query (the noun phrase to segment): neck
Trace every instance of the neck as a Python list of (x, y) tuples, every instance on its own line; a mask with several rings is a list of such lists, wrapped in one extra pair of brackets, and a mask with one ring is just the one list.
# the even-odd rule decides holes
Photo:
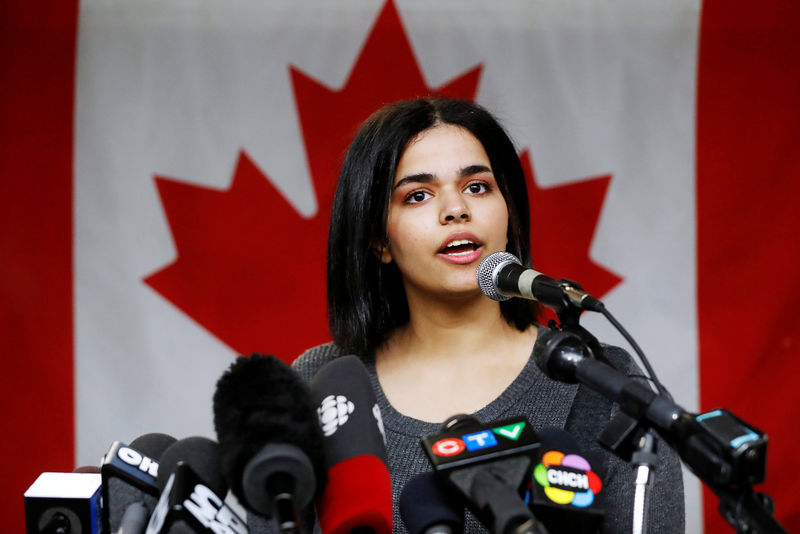
[(492, 346), (498, 342), (498, 336), (507, 335), (516, 329), (502, 317), (498, 302), (489, 299), (479, 293), (472, 295), (448, 300), (423, 297), (407, 291), (409, 311), (409, 322), (395, 332), (389, 341), (402, 344), (406, 353), (426, 354), (428, 358), (437, 356), (448, 358), (479, 353), (481, 348)]

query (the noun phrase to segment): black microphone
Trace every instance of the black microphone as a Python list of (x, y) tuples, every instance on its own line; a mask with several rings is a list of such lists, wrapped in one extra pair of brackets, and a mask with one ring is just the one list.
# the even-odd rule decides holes
[(495, 252), (483, 259), (476, 270), (476, 275), (479, 286), (484, 295), (496, 301), (502, 301), (515, 297), (535, 300), (556, 311), (563, 310), (571, 305), (583, 310), (600, 311), (603, 305), (599, 300), (586, 293), (577, 283), (565, 279), (557, 280), (532, 269), (523, 267), (518, 258), (507, 252)]
[(670, 399), (608, 365), (588, 356), (588, 350), (578, 336), (566, 331), (551, 330), (540, 335), (534, 345), (533, 356), (538, 367), (550, 378), (567, 383), (580, 383), (619, 404), (621, 410), (635, 419), (646, 422), (672, 447), (699, 478), (717, 490), (725, 486), (745, 486), (759, 483), (765, 479), (767, 438), (764, 433), (725, 410), (714, 410), (698, 415), (689, 413)]
[(327, 476), (324, 469), (322, 439), (318, 419), (307, 387), (296, 373), (283, 362), (272, 356), (254, 355), (238, 357), (218, 381), (213, 400), (214, 423), (221, 452), (222, 471), (234, 494), (242, 505), (250, 510), (267, 518), (276, 517), (280, 530), (285, 533), (296, 532), (300, 529), (298, 510), (311, 502), (317, 488), (323, 488)]
[(434, 469), (457, 491), (485, 526), (494, 534), (546, 533), (545, 529), (535, 518), (522, 499), (530, 480), (530, 470), (533, 458), (540, 445), (539, 437), (524, 417), (509, 419), (485, 425), (470, 416), (457, 415), (446, 420), (439, 434), (423, 437), (421, 443)]
[(216, 442), (208, 438), (195, 436), (178, 441), (168, 448), (162, 455), (157, 483), (161, 491), (161, 495), (147, 526), (146, 534), (216, 533), (247, 534), (248, 530), (245, 521), (223, 502), (229, 488), (221, 473), (219, 447)]
[(402, 491), (399, 500), (399, 513), (410, 534), (458, 534), (464, 531), (464, 506), (460, 500), (454, 496), (451, 488), (443, 487), (434, 472), (424, 472), (409, 480)]
[(101, 530), (101, 476), (96, 473), (62, 473), (46, 472), (41, 474), (24, 493), (24, 502), (27, 534), (100, 534)]
[(388, 470), (384, 428), (380, 412), (368, 373), (361, 360), (354, 356), (344, 356), (331, 361), (318, 371), (311, 382), (311, 398), (317, 408), (322, 434), (327, 481), (324, 491), (315, 503), (323, 534), (349, 534), (355, 530), (386, 534), (392, 534), (392, 492), (390, 475)]
[(573, 435), (559, 428), (548, 427), (537, 430), (543, 444), (537, 453), (532, 472), (531, 492), (529, 504), (536, 518), (540, 520), (551, 534), (564, 533), (586, 534), (598, 532), (604, 515), (605, 495), (603, 480), (605, 476), (605, 468), (600, 455), (584, 449)]
[(101, 466), (103, 508), (102, 513), (104, 533), (116, 533), (120, 527), (123, 517), (128, 513), (127, 522), (133, 521), (134, 517), (149, 516), (158, 498), (159, 493), (156, 481), (158, 473), (158, 459), (168, 446), (175, 442), (175, 438), (163, 433), (149, 433), (138, 437), (128, 445), (119, 441), (114, 442), (104, 457)]

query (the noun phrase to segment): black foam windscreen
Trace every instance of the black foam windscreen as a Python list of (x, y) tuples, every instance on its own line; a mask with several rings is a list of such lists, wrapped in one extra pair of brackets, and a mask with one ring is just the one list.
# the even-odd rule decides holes
[(141, 435), (130, 442), (129, 447), (130, 447), (151, 458), (158, 460), (167, 448), (176, 442), (176, 438), (168, 434), (155, 432)]
[(248, 463), (269, 444), (292, 445), (306, 454), (313, 468), (317, 489), (324, 487), (326, 476), (322, 448), (322, 439), (316, 412), (311, 402), (309, 389), (302, 380), (288, 365), (271, 355), (252, 354), (238, 357), (218, 381), (213, 400), (214, 424), (220, 446), (222, 471), (232, 491), (243, 505), (247, 506), (243, 483), (243, 476)]
[(176, 469), (179, 462), (187, 463), (210, 489), (219, 496), (224, 497), (228, 490), (228, 486), (222, 474), (220, 463), (220, 449), (217, 442), (205, 437), (195, 436), (178, 440), (167, 448), (162, 455), (159, 462), (159, 470), (157, 480), (159, 491), (163, 491), (169, 477)]

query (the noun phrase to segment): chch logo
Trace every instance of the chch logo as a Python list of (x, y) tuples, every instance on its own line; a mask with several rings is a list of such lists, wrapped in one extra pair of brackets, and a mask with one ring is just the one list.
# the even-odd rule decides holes
[(343, 425), (348, 421), (349, 415), (353, 413), (354, 409), (354, 403), (342, 395), (330, 395), (324, 398), (317, 409), (320, 425), (324, 435), (328, 437), (332, 435)]
[(543, 455), (541, 462), (534, 468), (533, 476), (537, 483), (543, 487), (545, 495), (554, 503), (579, 507), (589, 507), (594, 501), (594, 496), (599, 493), (602, 488), (602, 483), (598, 475), (591, 470), (591, 466), (585, 458), (576, 454), (567, 454), (557, 451), (549, 451)]

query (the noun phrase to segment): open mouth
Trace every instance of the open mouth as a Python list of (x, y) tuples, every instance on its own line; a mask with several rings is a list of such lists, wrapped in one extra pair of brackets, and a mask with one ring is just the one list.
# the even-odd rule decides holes
[(455, 240), (447, 244), (440, 252), (448, 255), (457, 256), (464, 256), (472, 253), (479, 248), (480, 244), (474, 242), (470, 240), (463, 239), (461, 240)]

